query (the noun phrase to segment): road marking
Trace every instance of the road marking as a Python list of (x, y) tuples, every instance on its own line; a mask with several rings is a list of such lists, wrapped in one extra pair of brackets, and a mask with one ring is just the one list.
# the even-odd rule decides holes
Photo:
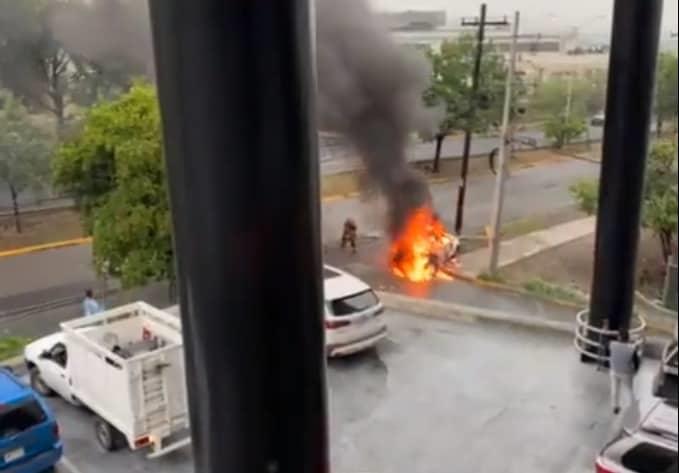
[(64, 456), (61, 460), (60, 462), (60, 466), (62, 466), (69, 473), (82, 473), (68, 458)]
[(0, 251), (0, 258), (24, 255), (35, 252), (44, 251), (61, 248), (86, 244), (91, 243), (93, 239), (90, 237), (76, 239), (31, 246), (24, 247), (11, 250)]

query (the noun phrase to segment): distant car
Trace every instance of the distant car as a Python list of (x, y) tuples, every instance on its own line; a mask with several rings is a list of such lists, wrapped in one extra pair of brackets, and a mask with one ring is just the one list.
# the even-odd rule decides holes
[(384, 308), (377, 295), (367, 284), (355, 277), (337, 268), (325, 265), (323, 269), (325, 296), (325, 317), (326, 349), (328, 356), (333, 357), (349, 355), (371, 348), (387, 336), (387, 325), (383, 314)]
[(677, 444), (678, 419), (676, 402), (653, 397), (640, 402), (637, 406), (629, 409), (625, 417), (621, 431), (601, 452), (596, 462), (596, 473), (676, 473), (678, 469), (679, 454)]
[(9, 371), (0, 369), (0, 473), (46, 473), (52, 471), (56, 463), (62, 458), (63, 448), (56, 419), (41, 397), (18, 379)]
[(599, 113), (591, 118), (590, 125), (594, 127), (603, 127), (605, 123), (605, 116), (603, 113)]

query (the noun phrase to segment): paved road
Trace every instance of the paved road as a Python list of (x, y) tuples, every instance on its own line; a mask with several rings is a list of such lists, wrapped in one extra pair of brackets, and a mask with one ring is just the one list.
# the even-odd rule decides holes
[[(332, 174), (354, 170), (361, 165), (355, 152), (341, 142), (322, 144), (320, 152), (321, 158), (321, 169), (323, 174)], [(435, 153), (435, 142), (419, 142), (414, 144), (409, 148), (407, 155), (409, 162), (416, 162), (432, 160)], [(470, 155), (486, 155), (499, 145), (499, 137), (492, 137), (474, 136), (470, 151)], [(463, 154), (463, 136), (456, 136), (445, 139), (442, 149), (442, 156), (446, 158), (460, 158)], [(517, 133), (517, 137), (530, 139), (539, 147), (544, 147), (550, 144), (541, 130), (527, 130)], [(603, 128), (589, 127), (589, 140), (600, 140), (603, 135)]]
[[(505, 222), (538, 215), (542, 215), (571, 206), (573, 201), (568, 189), (571, 184), (585, 177), (596, 178), (599, 174), (599, 167), (591, 163), (577, 160), (568, 160), (561, 162), (542, 165), (515, 172), (507, 183), (504, 217)], [(372, 234), (380, 232), (383, 227), (384, 204), (380, 202), (361, 202), (358, 198), (335, 201), (323, 205), (323, 225), (324, 241), (334, 241), (340, 236), (341, 222), (350, 215), (356, 219), (362, 234)], [(468, 187), (463, 234), (475, 234), (483, 230), (490, 218), (495, 180), (491, 174), (471, 178)], [(450, 228), (454, 227), (458, 187), (458, 182), (454, 182), (432, 186), (431, 190), (436, 207), (446, 225)]]
[[(90, 266), (91, 249), (88, 245), (74, 248), (49, 251), (25, 256), (0, 259), (0, 315), (13, 309), (63, 297), (79, 295), (85, 287), (97, 284), (95, 276)], [(599, 168), (591, 163), (573, 160), (525, 169), (515, 173), (508, 183), (505, 222), (551, 212), (571, 206), (572, 200), (568, 192), (568, 185), (581, 178), (597, 176)], [(383, 205), (379, 202), (362, 202), (356, 198), (323, 203), (323, 238), (329, 245), (335, 245), (341, 231), (342, 223), (347, 216), (353, 216), (357, 221), (362, 234), (380, 234), (382, 227)], [(492, 176), (486, 175), (471, 179), (467, 203), (465, 234), (475, 234), (482, 230), (489, 218), (494, 180)], [(432, 186), (432, 191), (436, 205), (444, 221), (449, 227), (453, 226), (455, 203), (457, 190), (454, 182)]]
[[(346, 145), (344, 140), (321, 138), (320, 143), (321, 174), (327, 175), (351, 171), (360, 167), (360, 160), (354, 151)], [(427, 161), (433, 159), (435, 148), (434, 142), (422, 143), (418, 142), (413, 144), (408, 151), (408, 159), (412, 162)], [(472, 140), (471, 155), (478, 155), (487, 154), (499, 145), (499, 139), (495, 137), (485, 137), (477, 136)], [(21, 207), (31, 207), (37, 205), (41, 207), (47, 207), (69, 203), (62, 200), (41, 203), (42, 195), (34, 195), (29, 189), (18, 196)], [(444, 141), (442, 152), (444, 158), (454, 157), (459, 158), (463, 153), (463, 139), (460, 135)], [(12, 203), (8, 189), (0, 186), (0, 215), (10, 212)], [(529, 130), (520, 133), (520, 136), (534, 140), (538, 146), (548, 146), (548, 142), (541, 131), (533, 130)], [(590, 128), (590, 140), (601, 140), (602, 128)]]
[[(546, 332), (535, 332), (484, 323), (463, 323), (434, 321), (396, 313), (389, 313), (390, 337), (374, 352), (328, 363), (333, 471), (341, 473), (474, 473), (481, 472), (516, 473), (583, 473), (592, 471), (593, 458), (614, 427), (609, 407), (606, 374), (579, 363), (573, 352), (570, 338)], [(113, 454), (99, 453), (92, 434), (92, 421), (88, 414), (57, 401), (53, 401), (62, 428), (67, 458), (77, 471), (63, 470), (59, 473), (192, 473), (190, 451), (182, 451), (158, 461), (148, 461), (141, 455), (123, 451)], [(647, 364), (641, 385), (644, 390), (655, 367)]]

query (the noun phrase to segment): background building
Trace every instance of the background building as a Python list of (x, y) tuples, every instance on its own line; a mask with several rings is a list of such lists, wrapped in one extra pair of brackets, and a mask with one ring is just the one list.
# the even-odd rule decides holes
[[(576, 31), (570, 31), (564, 34), (546, 33), (532, 33), (522, 34), (518, 44), (518, 72), (532, 82), (537, 83), (550, 78), (568, 76), (587, 78), (607, 70), (609, 58), (606, 45), (584, 47), (580, 45), (580, 39)], [(456, 39), (464, 35), (475, 35), (475, 28), (467, 28), (448, 24), (445, 11), (405, 11), (401, 12), (382, 13), (382, 17), (397, 43), (421, 49), (439, 49), (444, 41)], [(487, 41), (493, 44), (496, 49), (505, 54), (509, 53), (512, 40), (509, 27), (488, 26), (486, 30)]]

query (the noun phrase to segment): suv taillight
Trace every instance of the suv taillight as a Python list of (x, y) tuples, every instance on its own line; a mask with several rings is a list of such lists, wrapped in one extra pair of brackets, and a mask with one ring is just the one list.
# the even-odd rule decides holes
[(337, 329), (351, 325), (351, 322), (347, 320), (326, 320), (325, 325), (326, 329), (333, 330), (333, 329)]
[(617, 473), (613, 471), (602, 465), (601, 465), (599, 461), (597, 461), (596, 464), (596, 473)]
[(60, 438), (60, 429), (59, 424), (55, 422), (54, 426), (53, 427), (53, 433), (56, 440), (59, 440)]

